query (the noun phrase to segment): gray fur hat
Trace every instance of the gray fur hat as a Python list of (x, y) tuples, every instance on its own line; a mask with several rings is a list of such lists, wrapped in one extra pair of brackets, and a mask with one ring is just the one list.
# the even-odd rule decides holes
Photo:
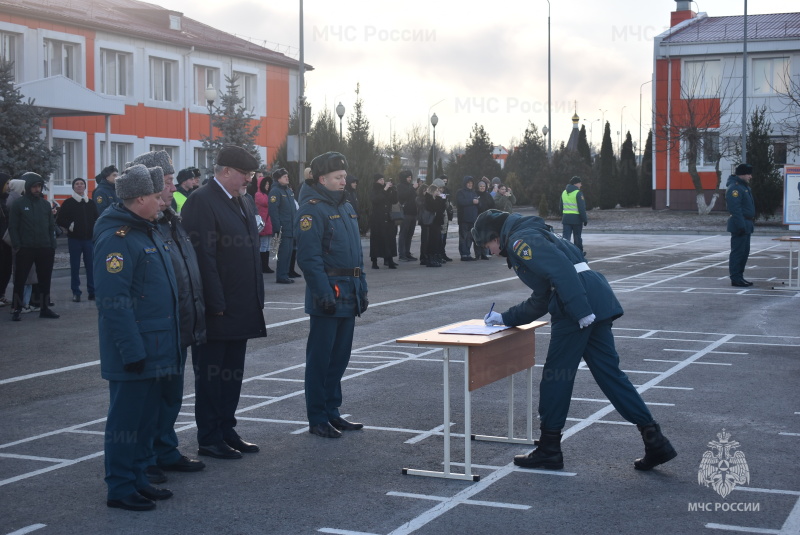
[(154, 193), (162, 191), (165, 186), (165, 179), (163, 169), (160, 167), (152, 167), (148, 169), (153, 185)]
[(145, 196), (160, 192), (163, 188), (163, 173), (160, 178), (160, 184), (156, 185), (156, 180), (151, 176), (151, 172), (145, 165), (139, 164), (135, 164), (124, 171), (117, 179), (115, 183), (115, 190), (118, 197), (123, 200), (136, 198), (141, 196)]
[(165, 176), (175, 174), (175, 170), (171, 159), (166, 151), (162, 150), (160, 151), (153, 151), (141, 154), (134, 159), (132, 163), (135, 164), (144, 164), (147, 168), (156, 167), (161, 167)]

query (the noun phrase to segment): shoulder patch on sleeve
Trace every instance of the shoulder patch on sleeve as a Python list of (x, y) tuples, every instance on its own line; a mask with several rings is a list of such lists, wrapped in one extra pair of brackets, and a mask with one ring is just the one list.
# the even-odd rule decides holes
[(532, 252), (530, 246), (522, 240), (517, 240), (514, 245), (514, 253), (524, 260), (532, 260)]
[(269, 203), (270, 202), (274, 203), (277, 202), (277, 196), (275, 195), (271, 195), (269, 199)]
[(734, 197), (738, 197), (739, 195), (739, 194), (738, 190), (734, 189), (732, 193), (733, 198)]
[(101, 204), (103, 201), (103, 196), (101, 195), (99, 195), (94, 199), (97, 204)]
[(109, 273), (119, 273), (123, 268), (123, 258), (122, 254), (117, 252), (113, 252), (108, 254), (105, 260), (106, 268)]
[(313, 220), (311, 215), (304, 215), (299, 218), (299, 224), (301, 231), (309, 231), (312, 227)]

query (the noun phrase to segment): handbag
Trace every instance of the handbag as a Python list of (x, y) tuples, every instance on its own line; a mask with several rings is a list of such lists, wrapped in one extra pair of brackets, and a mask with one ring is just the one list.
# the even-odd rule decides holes
[(420, 214), (420, 224), (425, 226), (432, 225), (434, 221), (435, 217), (435, 213), (427, 209), (423, 209)]
[(404, 216), (400, 203), (399, 202), (393, 204), (391, 208), (390, 216), (390, 220), (398, 224), (403, 222)]

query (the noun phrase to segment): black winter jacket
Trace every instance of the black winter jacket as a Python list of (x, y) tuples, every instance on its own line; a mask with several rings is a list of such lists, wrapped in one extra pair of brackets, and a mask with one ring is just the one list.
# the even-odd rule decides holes
[[(91, 240), (93, 235), (94, 227), (96, 221), (99, 215), (94, 201), (88, 199), (85, 201), (78, 202), (73, 196), (64, 201), (60, 209), (56, 218), (56, 224), (66, 229), (70, 238), (82, 240)], [(74, 223), (72, 230), (69, 227)]]

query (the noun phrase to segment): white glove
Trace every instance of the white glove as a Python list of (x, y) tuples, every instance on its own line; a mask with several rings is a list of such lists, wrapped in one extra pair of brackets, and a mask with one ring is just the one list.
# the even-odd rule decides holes
[(504, 325), (502, 315), (499, 313), (492, 311), (485, 316), (484, 319), (485, 324), (490, 326), (493, 325)]
[(579, 325), (581, 329), (587, 327), (593, 323), (596, 317), (593, 313), (579, 320)]
[(75, 222), (72, 222), (69, 227), (68, 229), (70, 232), (74, 231)]

